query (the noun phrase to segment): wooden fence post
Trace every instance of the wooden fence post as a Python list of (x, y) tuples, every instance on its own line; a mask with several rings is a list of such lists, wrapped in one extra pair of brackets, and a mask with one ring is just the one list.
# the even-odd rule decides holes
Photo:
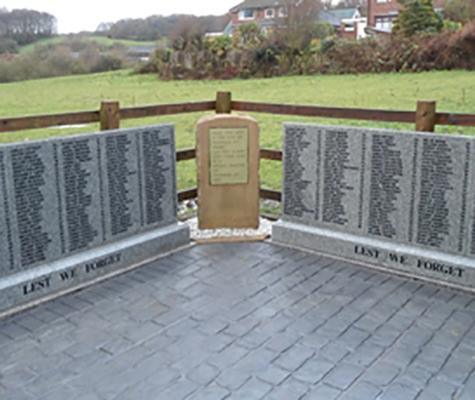
[(232, 110), (232, 96), (231, 92), (217, 92), (216, 101), (216, 113), (221, 114), (230, 114)]
[(102, 101), (100, 108), (100, 127), (101, 131), (107, 130), (118, 129), (120, 128), (120, 103), (117, 101)]
[(416, 130), (423, 132), (434, 132), (436, 123), (436, 101), (417, 101), (416, 124)]

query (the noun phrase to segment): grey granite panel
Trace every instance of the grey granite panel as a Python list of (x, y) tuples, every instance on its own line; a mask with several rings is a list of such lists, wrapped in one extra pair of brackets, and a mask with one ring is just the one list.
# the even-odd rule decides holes
[(137, 153), (137, 134), (133, 132), (125, 132), (96, 139), (99, 144), (99, 155), (102, 173), (100, 177), (103, 196), (101, 197), (104, 226), (104, 240), (110, 240), (120, 238), (141, 231), (141, 194), (139, 182), (139, 169), (142, 163)]
[[(473, 138), (435, 134), (303, 124), (290, 124), (285, 126), (283, 205), (284, 210), (283, 221), (320, 229), (324, 232), (348, 234), (391, 246), (404, 245), (421, 252), (429, 250), (436, 254), (467, 256), (475, 254), (475, 219)], [(342, 254), (336, 243), (329, 241), (327, 250), (331, 253), (332, 243), (336, 254)], [(285, 235), (280, 234), (278, 239), (286, 244)], [(354, 258), (352, 254), (344, 252), (350, 258)]]
[(101, 214), (101, 193), (99, 189), (98, 158), (98, 144), (93, 136), (79, 137), (53, 143), (55, 174), (57, 201), (59, 208), (60, 219), (58, 232), (61, 244), (61, 255), (70, 254), (96, 246), (103, 242), (103, 238)]
[(60, 218), (60, 208), (58, 204), (57, 188), (55, 172), (55, 160), (52, 141), (10, 146), (5, 148), (6, 179), (12, 236), (13, 262), (11, 273), (33, 268), (41, 264), (61, 257)]
[(11, 214), (9, 208), (5, 167), (5, 152), (0, 149), (0, 239), (0, 256), (3, 260), (0, 264), (0, 276), (7, 275), (14, 268), (13, 251), (12, 247), (13, 245), (11, 234)]
[(334, 128), (330, 133), (324, 128), (314, 125), (287, 125), (286, 132), (284, 162), (285, 185), (284, 190), (284, 220), (308, 223), (314, 225), (326, 224), (337, 229), (357, 231), (361, 230), (363, 221), (361, 212), (360, 201), (364, 186), (364, 175), (366, 159), (366, 136), (361, 132), (350, 132), (341, 128)]
[(176, 197), (175, 145), (173, 128), (170, 126), (163, 126), (159, 129), (153, 128), (144, 129), (138, 137), (138, 146), (140, 153), (140, 157), (143, 161), (141, 169), (141, 178), (143, 217), (143, 226), (148, 228), (167, 225), (176, 222), (177, 196)]
[(340, 229), (356, 231), (361, 229), (362, 219), (360, 205), (361, 194), (363, 190), (364, 182), (362, 178), (366, 163), (365, 153), (366, 137), (360, 132), (349, 132), (344, 129), (335, 128), (331, 133), (321, 129), (319, 130), (322, 137), (322, 147), (320, 151), (319, 169), (320, 193), (319, 215), (316, 215), (316, 221)]
[[(160, 230), (178, 229), (176, 213), (177, 206), (174, 129), (170, 124), (143, 128), (112, 131), (105, 133), (53, 139), (23, 144), (0, 145), (0, 289), (12, 281), (18, 281), (25, 290), (25, 296), (8, 302), (11, 307), (27, 299), (57, 291), (54, 287), (66, 287), (69, 280), (66, 266), (71, 258), (94, 257), (91, 252), (100, 252), (109, 246), (120, 246), (124, 242), (124, 256), (121, 264), (115, 263), (113, 269), (122, 270), (130, 262), (138, 263), (162, 252), (172, 250), (175, 242), (181, 246), (189, 242), (188, 230), (180, 227), (178, 236), (169, 243), (155, 240), (146, 245), (140, 245), (129, 258), (126, 240), (134, 240), (148, 234), (160, 236)], [(66, 275), (54, 275), (62, 279), (62, 285), (56, 285), (53, 277), (35, 278), (44, 268), (49, 269), (53, 264), (58, 271), (66, 271)], [(96, 274), (84, 274), (84, 280), (95, 278)], [(29, 288), (25, 285), (27, 281), (31, 282)], [(26, 294), (35, 293), (33, 297)]]
[(418, 179), (417, 191), (415, 196), (416, 202), (414, 211), (415, 223), (413, 242), (419, 245), (461, 254), (466, 254), (468, 244), (466, 239), (469, 233), (467, 213), (469, 202), (468, 197), (473, 196), (472, 189), (473, 160), (471, 154), (474, 140), (467, 138), (431, 135), (426, 137), (419, 137), (419, 143), (418, 160), (416, 168)]
[(284, 217), (286, 220), (300, 222), (313, 220), (316, 212), (316, 195), (321, 193), (316, 188), (320, 186), (319, 175), (317, 171), (317, 160), (320, 160), (321, 138), (321, 132), (314, 132), (315, 140), (309, 139), (306, 127), (294, 126), (288, 126), (286, 133), (286, 139), (284, 145), (284, 156), (283, 161), (285, 181), (285, 185), (283, 192)]
[(412, 147), (414, 139), (411, 135), (396, 135), (384, 132), (376, 134), (363, 134), (368, 137), (367, 156), (367, 167), (365, 177), (365, 190), (362, 197), (364, 222), (364, 227), (361, 233), (366, 234), (379, 238), (409, 242), (410, 233), (414, 218), (410, 211), (413, 191), (413, 178), (411, 174), (413, 167), (413, 156)]

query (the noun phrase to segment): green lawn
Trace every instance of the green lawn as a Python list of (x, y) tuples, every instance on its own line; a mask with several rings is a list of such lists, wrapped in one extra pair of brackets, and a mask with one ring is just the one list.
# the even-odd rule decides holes
[[(162, 82), (152, 75), (143, 76), (133, 75), (126, 71), (120, 72), (30, 81), (0, 85), (0, 118), (5, 117), (99, 109), (99, 102), (106, 99), (119, 100), (122, 106), (132, 106), (189, 101), (212, 100), (219, 89), (232, 91), (234, 99), (283, 103), (313, 104), (331, 106), (410, 110), (414, 110), (417, 100), (429, 99), (438, 100), (438, 111), (475, 113), (475, 73), (462, 71), (409, 74), (397, 74), (297, 77), (250, 80), (218, 81), (180, 81)], [(398, 124), (357, 121), (348, 121), (279, 116), (261, 114), (256, 115), (262, 130), (261, 142), (264, 147), (280, 148), (282, 140), (282, 122), (287, 121), (312, 121), (329, 124), (344, 124), (413, 130), (413, 124)], [(201, 115), (196, 113), (177, 116), (124, 121), (123, 127), (169, 122), (176, 124), (178, 149), (194, 146), (194, 126)], [(95, 124), (75, 129), (46, 129), (0, 134), (0, 142), (8, 142), (37, 139), (46, 137), (96, 131), (98, 126)], [(276, 188), (280, 186), (280, 165), (272, 162), (263, 162), (261, 174), (264, 185)], [(186, 162), (179, 165), (179, 183), (181, 188), (194, 186), (194, 162)], [(438, 127), (439, 132), (475, 134), (475, 128)]]
[(77, 35), (73, 36), (65, 35), (61, 35), (50, 38), (41, 40), (31, 44), (20, 47), (20, 53), (26, 53), (33, 50), (36, 46), (41, 45), (58, 44), (63, 42), (69, 38), (74, 38), (82, 40), (91, 41), (97, 42), (98, 44), (103, 45), (107, 47), (111, 47), (116, 44), (121, 44), (127, 47), (155, 45), (157, 43), (153, 41), (139, 41), (120, 39), (111, 39), (107, 37), (102, 36), (90, 35)]

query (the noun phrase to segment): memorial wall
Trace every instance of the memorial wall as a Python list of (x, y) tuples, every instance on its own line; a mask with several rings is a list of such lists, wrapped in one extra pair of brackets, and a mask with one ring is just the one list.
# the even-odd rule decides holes
[(473, 138), (435, 134), (294, 124), (285, 126), (283, 219), (275, 228), (273, 234), (274, 240), (281, 243), (303, 247), (386, 268), (469, 287), (475, 287), (475, 237), (474, 156), (474, 143)]
[[(176, 184), (174, 127), (167, 125), (143, 128), (113, 131), (106, 133), (48, 140), (39, 142), (0, 146), (0, 311), (90, 280), (98, 276), (126, 268), (188, 243), (188, 230), (177, 225), (176, 214), (177, 205)], [(93, 263), (107, 264), (100, 268)]]

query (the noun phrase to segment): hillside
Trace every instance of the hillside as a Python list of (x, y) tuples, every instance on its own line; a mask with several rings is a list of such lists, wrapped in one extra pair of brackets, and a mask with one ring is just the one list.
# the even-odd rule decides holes
[(45, 45), (54, 45), (59, 44), (67, 40), (74, 39), (86, 41), (95, 42), (99, 44), (107, 47), (111, 47), (118, 44), (128, 47), (145, 46), (153, 46), (157, 44), (157, 42), (151, 41), (138, 41), (119, 39), (111, 39), (107, 37), (103, 36), (93, 35), (60, 35), (52, 38), (44, 39), (28, 45), (20, 47), (20, 51), (19, 52), (23, 54), (32, 51), (36, 46)]

